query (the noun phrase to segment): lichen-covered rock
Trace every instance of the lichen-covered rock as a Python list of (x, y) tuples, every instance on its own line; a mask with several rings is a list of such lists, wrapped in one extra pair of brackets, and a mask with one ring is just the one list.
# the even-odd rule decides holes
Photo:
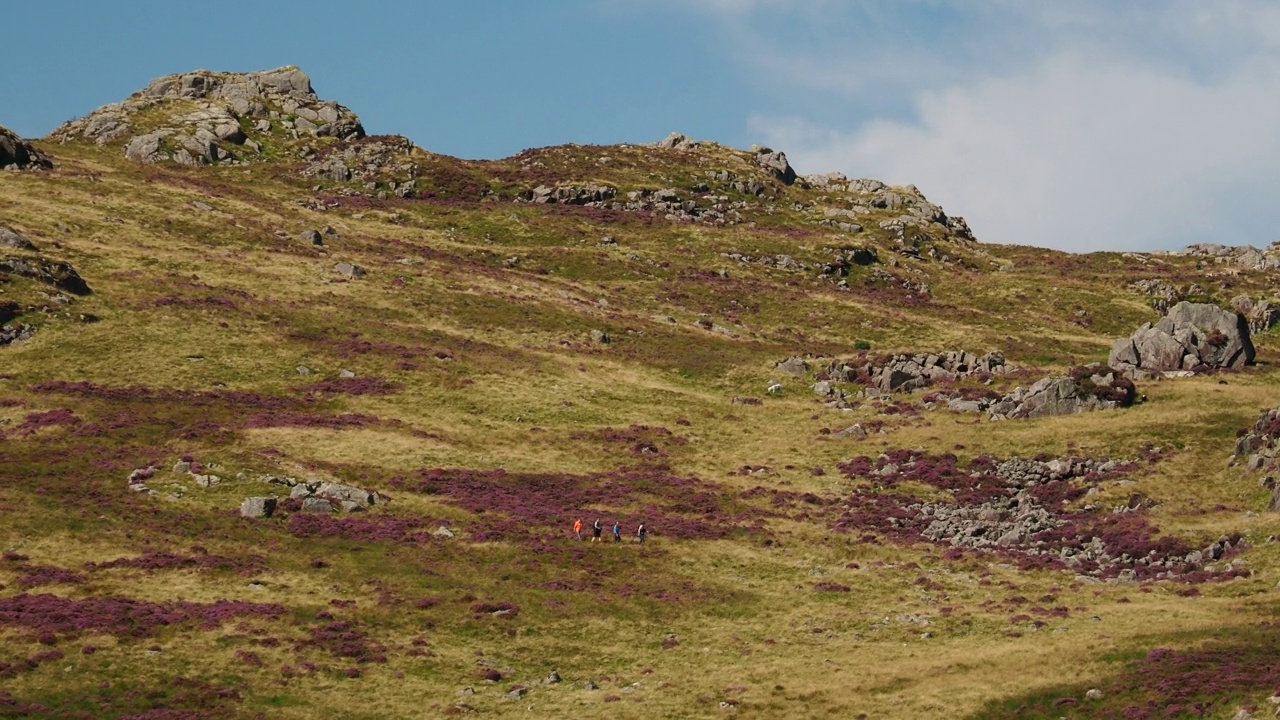
[(51, 169), (53, 165), (48, 157), (8, 129), (0, 126), (0, 169), (14, 168), (21, 169)]
[(1174, 371), (1225, 368), (1237, 369), (1253, 363), (1255, 350), (1250, 338), (1249, 324), (1243, 315), (1211, 304), (1184, 302), (1177, 303), (1160, 322), (1145, 324), (1127, 338), (1117, 339), (1109, 353), (1108, 364), (1130, 376)]
[(170, 161), (189, 166), (248, 161), (260, 154), (268, 138), (351, 138), (365, 135), (359, 118), (348, 109), (332, 101), (321, 100), (312, 89), (308, 76), (296, 67), (288, 66), (273, 70), (247, 73), (225, 73), (202, 70), (160, 77), (122, 102), (103, 106), (87, 116), (63, 124), (50, 137), (61, 142), (87, 140), (102, 145), (121, 143), (126, 157), (144, 163)]

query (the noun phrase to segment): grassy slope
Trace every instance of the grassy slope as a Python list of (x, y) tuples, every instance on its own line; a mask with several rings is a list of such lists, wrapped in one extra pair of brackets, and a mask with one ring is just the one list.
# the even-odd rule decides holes
[[(1127, 674), (1152, 648), (1257, 643), (1280, 562), (1266, 538), (1279, 528), (1255, 479), (1224, 465), (1236, 433), (1276, 400), (1272, 337), (1257, 338), (1262, 366), (1246, 374), (1143, 385), (1149, 401), (1124, 412), (994, 424), (937, 410), (904, 418), (823, 408), (801, 379), (779, 377), (772, 363), (793, 354), (850, 355), (857, 339), (883, 350), (997, 349), (1035, 373), (1105, 358), (1110, 341), (1154, 315), (1126, 283), (1145, 276), (1200, 283), (1221, 300), (1269, 285), (1259, 273), (1211, 278), (1191, 260), (1167, 257), (1156, 270), (1117, 254), (1074, 256), (1020, 247), (946, 245), (956, 265), (902, 259), (901, 271), (927, 275), (933, 301), (909, 303), (899, 291), (846, 291), (806, 273), (735, 263), (720, 253), (787, 254), (809, 263), (825, 260), (824, 247), (872, 243), (889, 259), (888, 240), (835, 234), (810, 222), (822, 193), (791, 188), (745, 226), (717, 229), (656, 219), (497, 202), (373, 201), (318, 212), (303, 205), (314, 193), (277, 165), (193, 170), (135, 167), (106, 149), (48, 146), (60, 169), (50, 173), (0, 173), (0, 221), (20, 227), (52, 257), (71, 261), (95, 290), (70, 308), (102, 318), (96, 323), (29, 311), (41, 331), (29, 342), (1, 350), (0, 547), (16, 555), (0, 562), (0, 598), (30, 593), (204, 603), (224, 598), (282, 605), (282, 616), (160, 626), (142, 633), (58, 631), (52, 642), (65, 656), (26, 667), (22, 660), (47, 649), (29, 629), (9, 628), (0, 641), (0, 660), (19, 666), (3, 686), (15, 698), (70, 710), (85, 696), (101, 717), (152, 707), (219, 707), (218, 715), (409, 717), (467, 707), (491, 716), (604, 712), (620, 717), (721, 717), (815, 716), (919, 717), (1091, 712), (1053, 700), (1106, 686), (1108, 707), (1123, 707)], [(1025, 572), (992, 557), (947, 558), (937, 546), (872, 544), (830, 530), (835, 506), (785, 513), (740, 492), (760, 486), (841, 499), (854, 483), (834, 471), (841, 460), (903, 447), (976, 455), (1135, 456), (1150, 442), (1177, 452), (1103, 495), (1118, 502), (1138, 491), (1158, 502), (1152, 519), (1166, 533), (1200, 540), (1239, 531), (1255, 544), (1242, 557), (1254, 577), (1203, 586), (1190, 598), (1175, 584), (1082, 584), (1063, 572)], [(470, 534), (501, 524), (502, 509), (476, 514), (414, 486), (419, 468), (502, 468), (532, 484), (526, 502), (549, 507), (580, 491), (582, 517), (678, 517), (731, 530), (723, 540), (656, 526), (650, 544), (592, 547), (567, 542), (568, 523), (530, 528), (526, 540), (471, 542)], [(520, 162), (455, 164), (507, 193), (546, 177), (609, 181), (624, 189), (689, 184), (706, 168), (741, 167), (733, 152), (712, 146), (704, 155), (574, 147), (544, 150), (536, 173)], [(340, 479), (389, 491), (395, 503), (366, 517), (406, 523), (388, 538), (305, 536), (289, 518), (243, 521), (233, 510), (244, 496), (271, 493), (259, 473)], [(84, 566), (156, 551), (224, 557), (226, 562), (156, 570)], [(395, 384), (392, 394), (306, 393), (343, 369)], [(655, 488), (600, 497), (591, 490), (629, 468), (661, 478)], [(206, 490), (166, 469), (184, 454), (211, 465), (226, 482)], [(28, 564), (81, 572), (84, 582), (23, 587)], [(1018, 620), (1015, 596), (1071, 609), (1041, 626)], [(887, 418), (886, 432), (861, 441), (830, 439), (819, 430)], [(161, 466), (153, 498), (126, 493), (124, 477), (150, 462)], [(35, 389), (54, 380), (133, 389), (118, 396)], [(0, 290), (23, 305), (46, 304), (42, 287), (15, 278)], [(296, 240), (301, 230), (331, 225), (341, 234), (320, 252)], [(65, 407), (79, 420), (25, 432), (31, 415)], [(773, 378), (787, 387), (758, 406), (730, 405), (733, 395), (760, 395)], [(520, 605), (514, 619), (492, 618), (471, 608), (486, 600)], [(342, 647), (314, 639), (329, 623), (349, 621), (349, 637)], [(340, 283), (331, 266), (344, 259), (369, 268), (365, 279)], [(377, 417), (334, 428), (305, 420), (354, 414)], [(208, 684), (148, 697), (178, 675)], [(455, 539), (403, 538), (443, 525), (460, 529)], [(1260, 702), (1274, 687), (1244, 688), (1239, 702)], [(700, 316), (732, 329), (731, 337), (696, 327)], [(667, 455), (656, 460), (634, 449), (650, 440)], [(817, 581), (848, 585), (850, 592), (814, 592)], [(591, 157), (606, 152), (619, 159), (606, 172)], [(504, 696), (517, 683), (533, 689), (517, 702)], [(505, 680), (483, 681), (482, 667), (498, 667)], [(612, 344), (592, 343), (589, 330), (608, 331)], [(636, 424), (671, 430), (609, 433)], [(567, 683), (537, 685), (554, 668)], [(742, 465), (769, 467), (762, 475), (737, 474)]]

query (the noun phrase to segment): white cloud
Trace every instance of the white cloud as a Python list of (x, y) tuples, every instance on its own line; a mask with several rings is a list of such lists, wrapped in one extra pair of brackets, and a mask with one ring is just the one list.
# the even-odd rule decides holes
[[(1224, 0), (1213, 5), (1185, 0), (1169, 3), (1024, 3), (996, 0), (980, 3), (914, 3), (908, 7), (953, 14), (940, 25), (890, 13), (842, 15), (829, 8), (828, 28), (814, 36), (812, 28), (793, 37), (777, 30), (778, 6), (703, 0), (704, 5), (735, 5), (740, 12), (726, 25), (743, 66), (772, 82), (776, 96), (796, 99), (798, 87), (815, 97), (785, 110), (754, 113), (747, 123), (763, 142), (786, 151), (799, 172), (837, 171), (917, 186), (952, 213), (964, 215), (982, 240), (1076, 250), (1173, 248), (1200, 241), (1263, 245), (1276, 238), (1280, 189), (1280, 93), (1280, 5), (1248, 0)], [(841, 45), (842, 34), (860, 40)]]
[[(850, 130), (823, 128), (798, 118), (753, 117), (750, 124), (774, 146), (785, 149), (801, 173), (834, 169), (902, 184), (913, 183), (953, 213), (965, 215), (980, 238), (993, 242), (1040, 245), (1072, 250), (1173, 248), (1195, 241), (1265, 244), (1271, 237), (1222, 237), (1223, 233), (1246, 232), (1272, 221), (1271, 206), (1280, 187), (1280, 146), (1274, 130), (1280, 123), (1280, 100), (1270, 91), (1280, 80), (1280, 64), (1266, 60), (1246, 65), (1221, 82), (1209, 86), (1108, 58), (1062, 56), (1024, 73), (921, 94), (917, 102), (917, 117), (909, 121), (874, 121)], [(1254, 223), (1240, 213), (1266, 214), (1265, 223)]]

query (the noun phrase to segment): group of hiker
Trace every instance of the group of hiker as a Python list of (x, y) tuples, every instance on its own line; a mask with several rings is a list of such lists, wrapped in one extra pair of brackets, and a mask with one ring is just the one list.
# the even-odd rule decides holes
[[(591, 542), (603, 542), (602, 537), (604, 526), (598, 517), (592, 525), (592, 533)], [(583, 523), (582, 519), (576, 519), (573, 525), (573, 533), (576, 540), (583, 540)], [(637, 543), (644, 544), (648, 532), (644, 523), (639, 523), (636, 533)], [(612, 526), (613, 541), (620, 544), (622, 530), (620, 522), (615, 520)]]

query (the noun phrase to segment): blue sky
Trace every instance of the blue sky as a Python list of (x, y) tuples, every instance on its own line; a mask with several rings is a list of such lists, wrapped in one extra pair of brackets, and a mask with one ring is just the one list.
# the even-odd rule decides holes
[(540, 2), (222, 2), (215, 5), (166, 2), (99, 3), (47, 0), (6, 7), (7, 41), (0, 45), (0, 123), (26, 136), (41, 137), (60, 123), (130, 94), (158, 75), (195, 69), (254, 70), (295, 63), (308, 72), (318, 93), (356, 110), (371, 133), (402, 133), (429, 150), (470, 158), (507, 156), (527, 147), (564, 143), (650, 142), (673, 131), (741, 147), (759, 142), (786, 151), (800, 173), (831, 171), (916, 186), (951, 213), (965, 216), (981, 240), (1084, 251), (1176, 249), (1194, 241), (1265, 246), (1280, 235), (1280, 4), (1255, 0), (1013, 2), (1009, 0), (544, 0)]

